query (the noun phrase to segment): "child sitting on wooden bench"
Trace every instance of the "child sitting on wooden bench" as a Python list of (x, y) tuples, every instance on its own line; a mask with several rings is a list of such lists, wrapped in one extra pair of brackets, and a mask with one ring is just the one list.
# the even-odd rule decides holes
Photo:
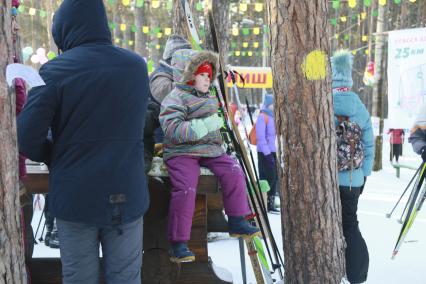
[(196, 190), (201, 166), (209, 168), (218, 178), (222, 189), (225, 212), (228, 216), (229, 233), (232, 237), (260, 235), (259, 229), (251, 225), (244, 217), (250, 213), (246, 192), (246, 186), (244, 174), (239, 164), (224, 152), (221, 134), (219, 129), (223, 126), (223, 121), (218, 115), (218, 102), (214, 94), (210, 90), (218, 69), (218, 58), (216, 54), (208, 51), (197, 51), (186, 49), (177, 51), (173, 56), (172, 61), (176, 86), (173, 90), (162, 102), (160, 116), (160, 123), (164, 132), (164, 160), (167, 166), (172, 185), (169, 213), (168, 236), (171, 243), (171, 261), (176, 262), (188, 262), (196, 260), (194, 254), (189, 250), (187, 245), (190, 235), (195, 204)]

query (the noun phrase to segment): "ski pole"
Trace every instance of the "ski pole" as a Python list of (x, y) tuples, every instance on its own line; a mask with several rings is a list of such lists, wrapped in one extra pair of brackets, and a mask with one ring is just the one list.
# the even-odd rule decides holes
[(42, 229), (40, 238), (38, 240), (41, 242), (44, 240), (43, 237), (44, 230), (46, 226), (46, 222), (45, 222)]
[[(389, 218), (391, 217), (394, 211), (405, 194), (413, 181), (417, 175), (421, 168), (421, 165), (417, 170), (407, 186), (403, 192), (400, 197), (391, 211), (391, 212), (386, 214), (386, 217)], [(404, 210), (405, 212), (405, 209)]]
[(247, 283), (246, 268), (245, 262), (244, 247), (244, 241), (242, 237), (240, 237), (239, 240), (240, 258), (241, 267), (242, 275), (243, 284), (245, 284)]
[[(267, 216), (266, 211), (263, 200), (259, 195), (258, 190), (254, 190), (254, 196), (249, 189), (249, 196), (253, 204), (256, 204), (254, 200), (255, 198), (259, 205), (262, 215), (258, 215), (259, 211), (258, 213), (256, 206), (253, 208), (258, 219), (259, 226), (261, 230), (262, 236), (265, 240), (266, 248), (274, 271), (281, 266), (272, 260), (272, 255), (268, 243), (266, 239), (265, 229), (259, 216), (263, 216), (263, 220), (265, 223), (268, 235), (270, 236), (270, 240), (273, 250), (276, 261), (281, 261), (283, 267), (284, 263), (281, 256), (277, 245), (272, 233), (271, 227)], [(239, 139), (234, 136), (240, 133), (233, 133), (228, 124), (226, 124), (228, 132), (234, 135), (230, 135), (234, 144), (234, 148), (239, 156), (239, 161), (241, 165), (245, 168), (246, 176), (246, 180), (247, 184), (252, 186), (255, 189), (254, 184), (259, 184), (258, 179), (257, 181), (253, 180), (254, 176), (249, 169), (249, 163), (247, 156), (243, 157), (244, 153), (243, 149), (241, 148), (245, 146), (238, 143)], [(226, 89), (225, 92), (225, 96), (222, 92), (222, 97), (224, 101), (225, 106), (224, 111), (225, 117), (226, 115), (229, 121), (226, 110), (227, 105), (226, 94)], [(283, 275), (281, 269), (279, 269), (279, 273), (282, 279)], [(224, 88), (223, 83), (224, 82), (220, 81), (220, 87)], [(219, 94), (216, 90), (216, 95), (220, 102)], [(254, 160), (252, 159), (253, 169), (254, 167)]]
[[(231, 120), (233, 132), (229, 131), (231, 137), (235, 148), (242, 156), (239, 161), (244, 165), (248, 174), (250, 178), (251, 183), (253, 186), (255, 194), (254, 194), (261, 205), (260, 199), (257, 194), (256, 185), (254, 181), (254, 176), (249, 166), (250, 164), (248, 160), (246, 152), (240, 135), (234, 121)], [(219, 86), (224, 103), (225, 107), (223, 108), (225, 116), (227, 117), (227, 121), (230, 121), (228, 113), (228, 101), (227, 92), (224, 81), (222, 66), (220, 66), (220, 69), (222, 76), (221, 80), (219, 80)], [(277, 260), (279, 255), (283, 265), (283, 262), (273, 236), (272, 231), (266, 215), (266, 216), (262, 216), (267, 226), (268, 231), (274, 251), (274, 255)], [(212, 34), (214, 49), (219, 52), (219, 49), (215, 31), (213, 18), (211, 12), (209, 14), (209, 21), (212, 28), (213, 26)], [(265, 239), (266, 235), (263, 226), (260, 226), (261, 231), (262, 235)], [(267, 241), (265, 242), (268, 252), (269, 256), (271, 257)], [(250, 198), (255, 205), (253, 195), (249, 194)], [(281, 269), (279, 269), (280, 276), (283, 278)], [(261, 218), (257, 218), (259, 219), (259, 224), (261, 224)], [(257, 213), (257, 209), (254, 205), (255, 212)], [(217, 90), (216, 92), (216, 96), (219, 97)], [(228, 130), (231, 128), (226, 124)], [(274, 265), (274, 267), (281, 267), (278, 265)], [(270, 263), (273, 263), (272, 258)], [(248, 193), (251, 193), (250, 189)], [(260, 215), (256, 215), (259, 217)], [(246, 178), (247, 181), (247, 175)]]
[[(278, 268), (281, 278), (283, 274), (282, 273), (281, 269), (279, 269), (281, 265), (276, 263), (277, 261), (281, 261), (282, 266), (284, 264), (280, 254), (273, 235), (268, 218), (264, 216), (263, 220), (265, 224), (262, 223), (262, 219), (259, 214), (257, 207), (255, 205), (254, 196), (259, 199), (257, 190), (254, 190), (254, 195), (249, 188), (249, 196), (251, 201), (253, 205), (253, 210), (257, 219), (258, 223), (262, 236), (265, 241), (265, 245), (268, 253), (268, 255), (274, 271)], [(272, 256), (269, 245), (267, 241), (265, 230), (265, 226), (269, 236), (273, 251), (276, 261), (273, 261)], [(246, 174), (246, 183), (254, 188), (254, 183), (251, 179), (251, 175), (249, 180)], [(247, 168), (243, 169), (247, 172)], [(259, 213), (263, 214), (262, 212)]]
[[(414, 197), (415, 191), (420, 179), (420, 177), (419, 175), (414, 185), (407, 202), (398, 221), (401, 225), (403, 223), (402, 218), (403, 220), (403, 217), (406, 213), (409, 205), (411, 201)], [(420, 169), (423, 168), (424, 164), (423, 162), (420, 167)]]
[(45, 213), (46, 206), (46, 202), (44, 205), (44, 207), (42, 213), (39, 220), (37, 228), (35, 233), (34, 238), (36, 238), (40, 227), (41, 222)]

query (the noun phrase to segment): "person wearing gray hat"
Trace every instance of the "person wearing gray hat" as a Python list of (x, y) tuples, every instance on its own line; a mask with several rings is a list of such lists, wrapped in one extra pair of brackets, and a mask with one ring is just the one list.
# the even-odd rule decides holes
[(166, 43), (165, 49), (163, 53), (163, 60), (170, 64), (170, 62), (174, 53), (178, 50), (183, 49), (190, 49), (192, 48), (189, 42), (180, 36), (175, 34), (172, 34), (168, 39)]
[(186, 49), (190, 49), (192, 48), (189, 42), (180, 36), (173, 33), (169, 38), (166, 43), (165, 49), (163, 53), (163, 60), (160, 60), (159, 65), (151, 75), (150, 78), (150, 87), (152, 95), (155, 101), (160, 104), (163, 100), (172, 90), (174, 88), (173, 73), (172, 69), (170, 65), (172, 56), (177, 50)]
[(160, 110), (160, 106), (164, 98), (171, 92), (174, 87), (173, 71), (170, 65), (172, 56), (177, 50), (184, 49), (191, 49), (190, 43), (179, 35), (173, 34), (168, 38), (163, 55), (163, 60), (159, 60), (159, 64), (150, 76), (150, 101), (148, 105), (148, 111), (145, 120), (144, 138), (145, 144), (144, 155), (146, 167), (146, 172), (149, 172), (154, 154), (154, 147), (156, 143), (162, 143), (163, 139), (163, 133), (160, 126), (158, 118)]

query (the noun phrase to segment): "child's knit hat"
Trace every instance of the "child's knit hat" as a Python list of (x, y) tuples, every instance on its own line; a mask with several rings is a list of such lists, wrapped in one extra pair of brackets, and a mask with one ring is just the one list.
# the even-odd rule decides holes
[(210, 80), (212, 80), (212, 64), (207, 61), (205, 61), (198, 67), (194, 74), (194, 76), (195, 76), (202, 73), (208, 73)]
[(352, 70), (353, 58), (351, 53), (347, 50), (337, 50), (331, 59), (332, 75), (332, 87), (335, 88), (346, 87), (351, 88), (353, 84), (352, 77)]
[(265, 97), (264, 102), (263, 104), (265, 108), (274, 103), (274, 99), (272, 95), (273, 94), (266, 94)]

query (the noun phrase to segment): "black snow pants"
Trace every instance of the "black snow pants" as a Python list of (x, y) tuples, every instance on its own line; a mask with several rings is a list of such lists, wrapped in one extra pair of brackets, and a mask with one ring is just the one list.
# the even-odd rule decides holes
[(348, 188), (350, 187), (340, 186), (340, 196), (342, 208), (342, 223), (345, 240), (347, 245), (345, 253), (346, 263), (346, 270), (347, 278), (350, 283), (361, 283), (366, 281), (368, 272), (369, 262), (369, 256), (366, 243), (362, 236), (358, 226), (357, 211), (358, 201), (360, 194), (360, 188), (356, 187)]
[(264, 154), (262, 152), (258, 152), (258, 161), (259, 179), (267, 180), (269, 184), (270, 188), (270, 191), (268, 191), (268, 197), (273, 197), (277, 194), (278, 186), (278, 177), (276, 165), (277, 161), (276, 155), (274, 152), (273, 154), (275, 162), (274, 166), (270, 165), (267, 161)]

